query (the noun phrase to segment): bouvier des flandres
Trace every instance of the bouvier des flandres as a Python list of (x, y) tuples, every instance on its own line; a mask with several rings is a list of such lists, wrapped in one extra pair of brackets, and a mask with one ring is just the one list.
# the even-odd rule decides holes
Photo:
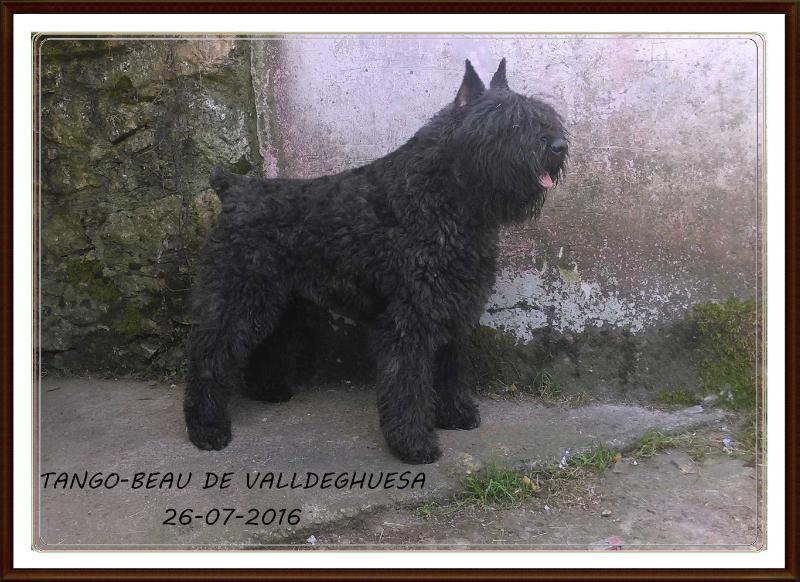
[(400, 148), (367, 165), (334, 175), (304, 180), (256, 179), (214, 169), (209, 180), (222, 201), (222, 211), (198, 260), (192, 306), (193, 324), (189, 339), (188, 378), (184, 408), (189, 437), (199, 449), (223, 449), (232, 437), (227, 405), (231, 388), (244, 379), (251, 392), (268, 401), (288, 400), (292, 392), (272, 369), (278, 362), (268, 356), (276, 335), (298, 301), (309, 301), (362, 322), (369, 329), (378, 367), (378, 408), (382, 430), (390, 450), (408, 463), (431, 463), (440, 456), (435, 429), (471, 429), (480, 425), (479, 413), (464, 376), (466, 343), (484, 308), (495, 277), (498, 227), (539, 214), (547, 190), (555, 185), (563, 173), (569, 147), (561, 118), (552, 106), (509, 90), (503, 59), (487, 90), (469, 62), (456, 98)]

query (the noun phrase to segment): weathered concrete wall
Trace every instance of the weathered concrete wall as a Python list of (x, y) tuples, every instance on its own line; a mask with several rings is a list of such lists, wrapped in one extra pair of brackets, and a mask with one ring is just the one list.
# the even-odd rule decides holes
[(41, 177), (41, 347), (45, 371), (118, 373), (131, 372), (171, 373), (183, 367), (184, 339), (189, 323), (187, 308), (193, 260), (219, 205), (208, 184), (209, 169), (216, 164), (226, 164), (243, 173), (261, 171), (250, 74), (250, 43), (231, 40), (45, 40), (41, 45), (40, 77)]
[(511, 89), (545, 98), (562, 113), (571, 132), (572, 151), (568, 180), (551, 194), (539, 223), (521, 225), (504, 233), (502, 270), (483, 322), (508, 329), (524, 339), (543, 326), (570, 332), (607, 324), (637, 331), (684, 316), (691, 305), (730, 296), (755, 296), (758, 212), (757, 189), (757, 46), (753, 40), (738, 38), (681, 39), (611, 38), (294, 38), (253, 42), (253, 72), (265, 169), (267, 176), (312, 177), (365, 163), (398, 147), (455, 95), (468, 57), (487, 83), (501, 57), (507, 57)]

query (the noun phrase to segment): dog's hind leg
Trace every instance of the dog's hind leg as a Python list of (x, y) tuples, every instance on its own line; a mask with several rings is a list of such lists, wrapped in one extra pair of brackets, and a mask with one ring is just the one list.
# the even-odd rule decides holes
[(480, 417), (478, 409), (470, 394), (470, 388), (466, 381), (464, 370), (467, 364), (464, 350), (466, 342), (463, 336), (439, 348), (436, 355), (436, 365), (434, 377), (434, 386), (436, 398), (436, 427), (446, 429), (458, 429), (467, 430), (475, 428), (480, 425)]
[(288, 401), (292, 396), (292, 390), (289, 382), (302, 373), (298, 368), (312, 359), (305, 341), (301, 343), (301, 339), (308, 340), (309, 332), (297, 299), (290, 301), (274, 333), (264, 340), (250, 356), (245, 372), (245, 393), (251, 399), (276, 403)]
[(184, 413), (190, 440), (200, 449), (219, 450), (227, 446), (231, 438), (231, 427), (227, 406), (232, 388), (239, 382), (248, 357), (265, 338), (275, 330), (287, 301), (288, 292), (273, 283), (283, 279), (243, 273), (239, 278), (229, 271), (217, 271), (212, 281), (198, 287), (203, 290), (195, 299), (193, 309), (193, 323), (188, 346), (188, 374), (184, 405)]

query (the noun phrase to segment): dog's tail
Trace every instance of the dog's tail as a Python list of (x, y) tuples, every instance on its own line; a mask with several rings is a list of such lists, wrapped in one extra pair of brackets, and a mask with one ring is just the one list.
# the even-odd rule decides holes
[(235, 179), (235, 175), (219, 167), (214, 167), (211, 172), (209, 180), (210, 184), (217, 194), (222, 201), (226, 196), (230, 187)]

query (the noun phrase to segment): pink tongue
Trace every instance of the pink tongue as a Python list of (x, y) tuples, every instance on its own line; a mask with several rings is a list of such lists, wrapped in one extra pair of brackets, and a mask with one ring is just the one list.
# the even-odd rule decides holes
[(538, 182), (539, 180), (540, 185), (546, 189), (553, 187), (553, 181), (549, 173), (544, 173), (538, 177)]

